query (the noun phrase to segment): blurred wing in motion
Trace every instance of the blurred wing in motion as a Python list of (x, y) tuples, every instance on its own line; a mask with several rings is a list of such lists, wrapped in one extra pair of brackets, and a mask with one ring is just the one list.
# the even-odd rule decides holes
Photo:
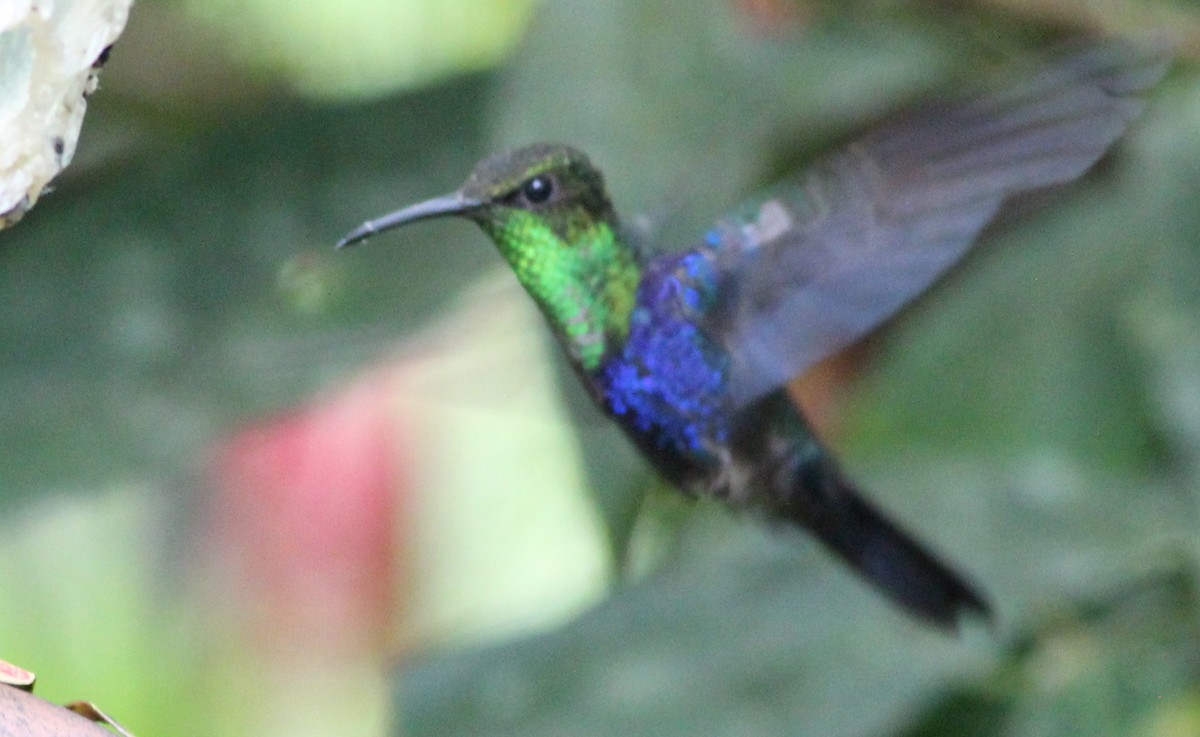
[(726, 346), (732, 358), (731, 381), (735, 404), (743, 405), (801, 373), (816, 362), (863, 336), (921, 293), (961, 257), (1007, 198), (1020, 193), (1072, 181), (1090, 168), (1138, 116), (1144, 104), (1137, 96), (1164, 76), (1171, 55), (1167, 49), (1112, 42), (1067, 54), (1009, 89), (956, 104), (930, 106), (886, 124), (822, 160), (796, 180), (784, 184), (715, 225), (705, 244), (721, 275), (722, 305), (709, 319), (708, 330)]

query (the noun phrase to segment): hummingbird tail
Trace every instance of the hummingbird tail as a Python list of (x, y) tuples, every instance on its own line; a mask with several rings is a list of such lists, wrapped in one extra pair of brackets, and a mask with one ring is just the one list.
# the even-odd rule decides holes
[(990, 619), (990, 609), (984, 597), (963, 577), (941, 561), (913, 537), (890, 520), (844, 479), (822, 451), (799, 463), (789, 485), (787, 497), (777, 512), (816, 534), (823, 543), (893, 601), (909, 612), (944, 629), (954, 629), (964, 613)]

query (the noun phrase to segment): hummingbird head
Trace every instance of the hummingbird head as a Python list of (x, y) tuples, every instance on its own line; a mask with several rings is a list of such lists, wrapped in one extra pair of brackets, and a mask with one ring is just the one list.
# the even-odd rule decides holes
[(572, 243), (581, 234), (601, 223), (614, 226), (615, 215), (600, 173), (583, 153), (566, 145), (542, 143), (493, 155), (478, 163), (464, 184), (455, 192), (428, 200), (364, 223), (337, 243), (338, 249), (355, 244), (383, 231), (422, 220), (452, 216), (463, 217), (478, 223), (504, 252), (507, 245), (520, 251), (523, 242), (504, 243), (500, 241), (521, 241), (526, 232), (509, 232), (512, 227), (535, 222), (565, 243)]
[(585, 154), (568, 146), (555, 144), (537, 144), (489, 157), (477, 165), (460, 191), (463, 197), (486, 203), (473, 218), (495, 238), (494, 228), (503, 228), (512, 218), (514, 211), (526, 212), (545, 222), (563, 241), (571, 241), (576, 229), (602, 222), (613, 224), (614, 213), (601, 175)]
[(464, 184), (452, 194), (427, 200), (363, 224), (339, 241), (337, 248), (352, 245), (380, 232), (421, 220), (453, 216), (466, 218), (478, 224), (491, 239), (541, 309), (568, 350), (587, 370), (596, 367), (614, 339), (626, 335), (641, 271), (637, 252), (618, 233), (617, 219), (600, 174), (584, 153), (565, 145), (537, 144), (489, 157), (478, 163)]

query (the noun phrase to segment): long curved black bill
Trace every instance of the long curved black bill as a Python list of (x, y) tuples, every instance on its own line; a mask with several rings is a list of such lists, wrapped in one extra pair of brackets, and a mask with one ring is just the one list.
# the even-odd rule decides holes
[(450, 195), (434, 198), (408, 207), (373, 220), (365, 222), (338, 241), (335, 247), (339, 249), (353, 245), (386, 230), (422, 220), (450, 216), (458, 216), (466, 214), (482, 206), (482, 201), (465, 198), (455, 193)]

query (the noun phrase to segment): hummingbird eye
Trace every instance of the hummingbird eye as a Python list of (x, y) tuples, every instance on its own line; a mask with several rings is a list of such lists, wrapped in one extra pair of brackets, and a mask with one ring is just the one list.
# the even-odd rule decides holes
[(550, 177), (543, 175), (539, 175), (531, 178), (524, 183), (521, 188), (521, 192), (525, 200), (531, 204), (535, 205), (544, 203), (550, 198), (554, 191), (553, 181)]

